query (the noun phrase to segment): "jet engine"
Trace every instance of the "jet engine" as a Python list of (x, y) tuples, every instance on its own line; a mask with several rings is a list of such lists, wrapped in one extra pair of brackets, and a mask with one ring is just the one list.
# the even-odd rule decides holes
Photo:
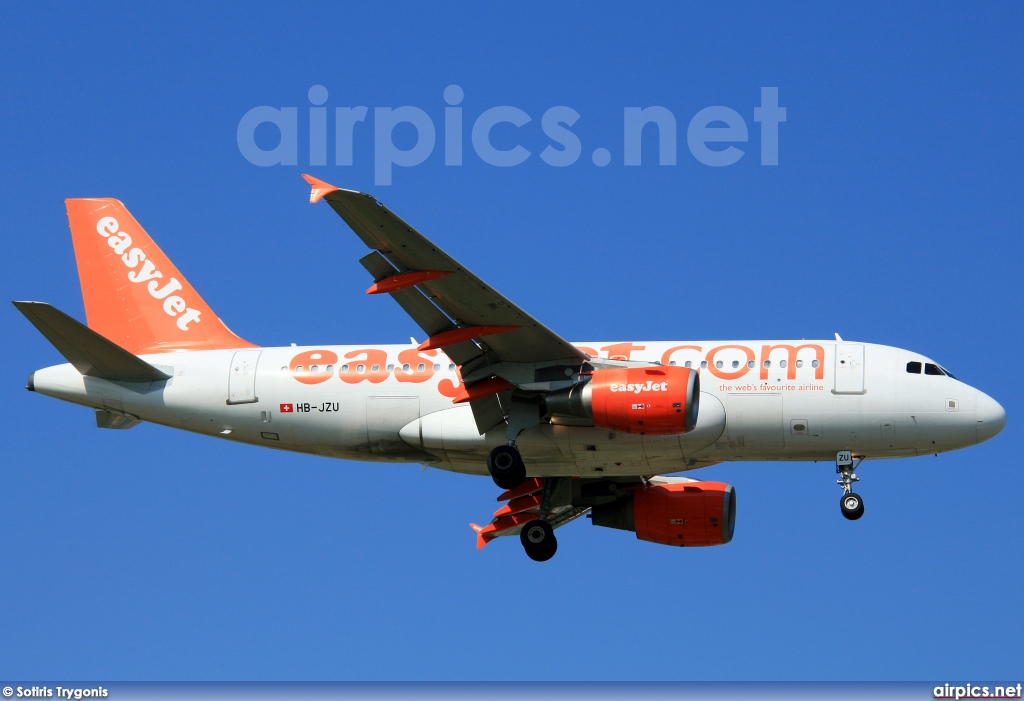
[(693, 429), (697, 421), (700, 389), (698, 372), (689, 368), (668, 366), (654, 367), (606, 368), (594, 371), (590, 378), (569, 388), (548, 393), (546, 400), (547, 410), (555, 414), (592, 419), (596, 427), (634, 434), (659, 435), (681, 434)]
[(735, 489), (730, 485), (718, 482), (688, 482), (667, 484), (651, 484), (633, 489), (631, 494), (614, 502), (592, 507), (591, 513), (592, 525), (635, 531), (638, 539), (668, 545), (692, 547), (718, 545), (730, 542), (734, 532), (736, 509)]

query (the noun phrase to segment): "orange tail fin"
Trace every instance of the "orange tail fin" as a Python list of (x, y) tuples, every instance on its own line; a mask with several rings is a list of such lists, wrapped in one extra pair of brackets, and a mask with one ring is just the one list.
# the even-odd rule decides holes
[(67, 199), (66, 205), (79, 273), (88, 327), (134, 354), (155, 353), (179, 350), (203, 350), (256, 347), (232, 333), (221, 321), (118, 199)]

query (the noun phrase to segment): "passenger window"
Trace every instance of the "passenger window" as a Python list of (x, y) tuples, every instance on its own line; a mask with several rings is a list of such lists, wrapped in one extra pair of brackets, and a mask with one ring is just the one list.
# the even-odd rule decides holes
[(739, 362), (738, 360), (734, 360), (733, 362), (732, 360), (732, 368), (734, 368), (734, 369), (739, 367)]
[(455, 371), (456, 368), (455, 364), (449, 364), (448, 368), (449, 372)]
[(716, 368), (720, 368), (719, 369), (723, 367), (723, 361), (719, 361), (716, 361)]
[(334, 369), (334, 366), (332, 365), (327, 365), (325, 371), (328, 373), (333, 373)]
[(796, 359), (796, 367), (798, 368), (802, 368), (803, 366), (803, 360), (798, 359), (797, 361)]
[(394, 365), (392, 364), (388, 364), (387, 367), (387, 372), (391, 373), (394, 369)]
[(359, 363), (356, 367), (356, 372), (359, 374), (363, 374), (365, 371), (365, 365)]
[(918, 361), (912, 361), (907, 363), (906, 369), (907, 373), (914, 374), (920, 374), (922, 369), (922, 364)]
[(304, 366), (300, 365), (297, 365), (295, 369), (295, 373), (300, 373), (304, 372)]
[(818, 368), (819, 366), (819, 361), (816, 359), (812, 361), (812, 368)]
[(348, 364), (344, 364), (341, 368), (341, 372), (346, 373), (349, 371), (349, 366)]
[(374, 364), (371, 369), (373, 373), (375, 373), (379, 372), (380, 368), (379, 364)]
[(787, 361), (785, 360), (781, 360), (779, 363), (779, 367), (782, 368), (786, 368), (787, 366)]
[(421, 372), (420, 373), (424, 372), (426, 368), (425, 364), (421, 363), (417, 365), (417, 372)]
[(769, 360), (765, 360), (763, 363), (763, 367), (766, 368), (770, 368), (771, 366), (771, 361)]
[(319, 371), (319, 366), (317, 365), (314, 365), (310, 366), (310, 372), (311, 372), (315, 373)]
[[(689, 368), (693, 367), (691, 361), (685, 361), (684, 366), (684, 367)], [(674, 360), (673, 363), (674, 365)]]
[(670, 361), (669, 365), (672, 366), (676, 366), (677, 364), (677, 362), (673, 360), (674, 361)]
[(700, 366), (702, 369), (706, 369), (708, 365), (706, 360), (702, 360)]
[(402, 371), (406, 373), (410, 372), (411, 366), (407, 363), (402, 365)]
[(434, 364), (433, 367), (433, 371), (435, 372), (439, 371), (441, 366), (438, 364)]
[(927, 363), (925, 366), (925, 375), (943, 375), (944, 373), (940, 370), (938, 366), (932, 363)]

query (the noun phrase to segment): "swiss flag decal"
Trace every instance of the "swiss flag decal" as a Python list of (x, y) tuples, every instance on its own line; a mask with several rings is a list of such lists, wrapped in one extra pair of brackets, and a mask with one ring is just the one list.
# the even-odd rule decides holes
[(292, 413), (294, 410), (293, 404), (287, 403), (289, 404), (280, 404), (280, 413)]

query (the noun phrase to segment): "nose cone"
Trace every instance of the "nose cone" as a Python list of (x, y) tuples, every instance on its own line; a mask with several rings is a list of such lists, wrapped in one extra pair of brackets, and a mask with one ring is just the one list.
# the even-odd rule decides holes
[(1006, 416), (1005, 411), (1001, 405), (986, 394), (979, 392), (976, 402), (976, 422), (977, 439), (979, 443), (994, 437), (1002, 430), (1006, 423)]

